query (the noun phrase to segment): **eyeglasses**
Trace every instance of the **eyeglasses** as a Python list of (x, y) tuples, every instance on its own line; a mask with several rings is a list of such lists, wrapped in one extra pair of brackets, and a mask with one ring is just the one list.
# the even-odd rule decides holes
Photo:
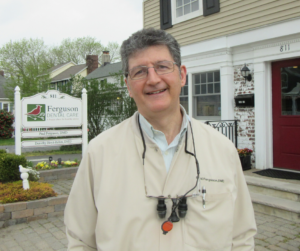
[(154, 68), (155, 72), (159, 75), (162, 75), (170, 73), (174, 71), (174, 65), (178, 64), (177, 63), (170, 61), (162, 61), (155, 63), (153, 67), (142, 66), (138, 66), (131, 69), (127, 73), (133, 81), (134, 80), (143, 79), (147, 77), (148, 75), (148, 69), (150, 68)]

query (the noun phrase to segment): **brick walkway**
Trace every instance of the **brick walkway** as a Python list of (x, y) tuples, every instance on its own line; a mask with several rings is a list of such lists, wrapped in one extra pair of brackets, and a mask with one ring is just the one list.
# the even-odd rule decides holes
[[(63, 251), (67, 251), (67, 242), (65, 232), (65, 227), (63, 221), (63, 216), (59, 217), (44, 219), (27, 223), (7, 227), (9, 228), (0, 229), (0, 251), (37, 251), (41, 250), (46, 251), (54, 250)], [(300, 251), (300, 224), (278, 218), (274, 216), (270, 216), (260, 213), (255, 213), (256, 220), (258, 228), (258, 233), (255, 238), (256, 245), (255, 250), (260, 251), (270, 250), (277, 251)], [(56, 192), (60, 194), (69, 194), (70, 188), (72, 186), (73, 180), (60, 180), (58, 181), (53, 181), (53, 187)]]

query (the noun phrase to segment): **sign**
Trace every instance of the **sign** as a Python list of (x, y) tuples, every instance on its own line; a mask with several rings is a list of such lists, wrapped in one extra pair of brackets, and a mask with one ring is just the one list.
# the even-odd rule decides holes
[(22, 122), (22, 126), (27, 128), (42, 127), (78, 127), (82, 125), (82, 102), (80, 98), (75, 98), (67, 94), (61, 93), (55, 90), (51, 90), (46, 93), (40, 93), (30, 97), (26, 97), (22, 99), (21, 103), (22, 111), (21, 109)]
[(79, 130), (75, 129), (76, 130), (52, 130), (34, 131), (30, 131), (22, 132), (21, 134), (23, 139), (24, 138), (31, 138), (50, 137), (59, 137), (74, 136), (78, 136), (82, 135), (82, 130), (78, 129)]
[(40, 146), (38, 147), (56, 146), (67, 145), (82, 144), (82, 138), (67, 138), (65, 139), (61, 139), (43, 140), (39, 140), (33, 141), (35, 140), (22, 141), (21, 143), (22, 147), (26, 148), (35, 147)]

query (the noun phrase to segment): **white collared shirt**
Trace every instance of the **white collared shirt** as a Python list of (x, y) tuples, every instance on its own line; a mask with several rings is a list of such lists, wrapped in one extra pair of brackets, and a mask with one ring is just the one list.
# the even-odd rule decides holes
[(163, 132), (154, 129), (152, 125), (140, 114), (140, 121), (141, 127), (148, 137), (154, 141), (157, 145), (161, 151), (163, 156), (167, 172), (168, 172), (174, 155), (176, 151), (176, 149), (180, 141), (187, 129), (188, 122), (188, 118), (185, 109), (180, 105), (181, 110), (183, 117), (182, 123), (180, 131), (169, 145)]

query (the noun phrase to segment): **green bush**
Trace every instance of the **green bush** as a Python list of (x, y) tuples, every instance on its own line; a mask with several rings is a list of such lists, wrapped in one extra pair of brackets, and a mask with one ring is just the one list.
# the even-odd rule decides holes
[(0, 149), (0, 156), (2, 154), (6, 154), (6, 150), (4, 149)]
[(12, 137), (12, 133), (14, 130), (12, 126), (12, 125), (14, 121), (14, 117), (12, 113), (11, 112), (3, 111), (5, 110), (0, 110), (0, 139), (8, 139)]
[(19, 165), (21, 165), (26, 168), (27, 161), (25, 157), (13, 154), (6, 153), (8, 154), (1, 154), (0, 157), (0, 182), (11, 182), (19, 180), (21, 180), (20, 175), (19, 169)]

